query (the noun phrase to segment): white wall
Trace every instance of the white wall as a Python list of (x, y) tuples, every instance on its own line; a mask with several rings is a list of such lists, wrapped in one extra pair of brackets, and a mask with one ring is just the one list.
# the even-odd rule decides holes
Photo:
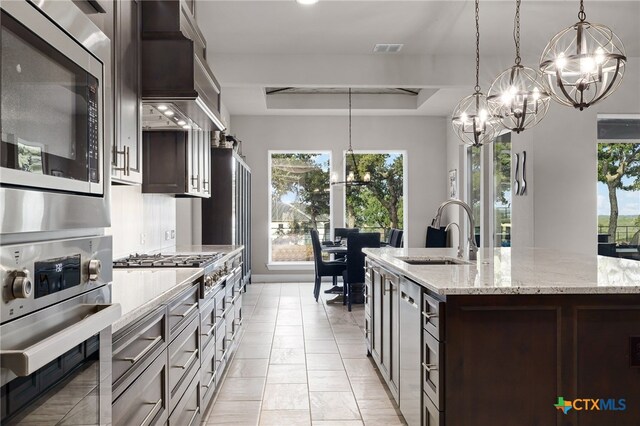
[[(405, 240), (410, 247), (423, 247), (426, 228), (438, 206), (446, 197), (447, 164), (443, 161), (446, 156), (446, 119), (434, 117), (367, 117), (358, 116), (353, 118), (353, 144), (355, 150), (406, 150), (408, 166), (408, 204), (407, 208), (408, 218)], [(243, 141), (243, 152), (252, 171), (252, 188), (253, 260), (252, 271), (254, 275), (271, 274), (266, 265), (268, 260), (268, 201), (268, 150), (332, 150), (332, 169), (342, 177), (342, 156), (348, 145), (347, 117), (233, 116), (234, 133)], [(341, 226), (343, 219), (343, 189), (334, 188), (334, 226)], [(290, 271), (292, 275), (301, 271)]]
[[(527, 151), (527, 172), (528, 196), (514, 198), (512, 213), (512, 236), (514, 246), (531, 246), (552, 248), (572, 252), (593, 254), (597, 252), (597, 114), (640, 113), (640, 58), (630, 58), (624, 79), (618, 91), (600, 103), (582, 111), (552, 103), (548, 114), (537, 126), (518, 135), (512, 134), (512, 152)], [(456, 163), (456, 152), (449, 147), (448, 154), (449, 168)], [(458, 143), (456, 136), (449, 132), (447, 144), (454, 145)]]
[(114, 259), (126, 256), (133, 253), (142, 253), (174, 247), (176, 239), (165, 239), (165, 231), (176, 231), (176, 200), (172, 196), (159, 194), (141, 194), (141, 186), (125, 186), (115, 185), (111, 187), (112, 192), (111, 205), (112, 226), (105, 233), (113, 235), (113, 255)]

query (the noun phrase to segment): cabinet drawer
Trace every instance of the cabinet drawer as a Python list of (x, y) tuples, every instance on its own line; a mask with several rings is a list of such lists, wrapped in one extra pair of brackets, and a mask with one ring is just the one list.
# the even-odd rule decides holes
[(169, 382), (170, 406), (172, 410), (188, 383), (189, 377), (195, 369), (197, 370), (200, 364), (200, 354), (198, 346), (199, 322), (195, 317), (168, 347), (169, 371)]
[(176, 406), (169, 419), (168, 426), (188, 426), (199, 425), (202, 412), (200, 404), (200, 379), (199, 375), (196, 375), (191, 382), (181, 399)]
[(365, 279), (364, 290), (364, 309), (366, 314), (371, 315), (371, 285), (370, 281), (366, 280)]
[(443, 399), (444, 393), (441, 378), (443, 378), (444, 364), (444, 345), (438, 341), (427, 331), (423, 331), (424, 343), (422, 368), (423, 366), (423, 390), (439, 410), (444, 410), (444, 403)]
[(370, 315), (366, 312), (365, 311), (364, 322), (364, 330), (366, 343), (368, 352), (370, 353), (372, 347), (371, 343), (372, 339), (372, 324)]
[(215, 308), (215, 299), (210, 299), (205, 306), (201, 308), (200, 315), (200, 347), (203, 354), (208, 352), (215, 342), (216, 315)]
[(226, 294), (225, 289), (221, 289), (214, 297), (215, 303), (215, 319), (218, 327), (224, 320), (224, 315), (226, 307)]
[(218, 365), (216, 358), (215, 344), (211, 352), (205, 354), (203, 357), (200, 373), (201, 399), (201, 406), (204, 412), (214, 393), (217, 382), (216, 379), (216, 369)]
[(430, 296), (425, 292), (423, 298), (422, 316), (423, 322), (423, 328), (433, 335), (437, 340), (444, 341), (444, 315), (445, 303)]
[(167, 368), (166, 356), (159, 356), (113, 403), (112, 412), (114, 425), (161, 425), (166, 422), (168, 415)]
[(191, 319), (195, 314), (197, 317), (199, 294), (198, 295), (199, 287), (200, 286), (194, 285), (177, 296), (173, 301), (169, 303), (168, 313), (169, 331), (169, 341), (173, 340), (175, 336)]
[(220, 381), (223, 372), (226, 365), (226, 352), (227, 348), (226, 329), (226, 323), (224, 322), (217, 328), (216, 333), (215, 355), (216, 367), (215, 365), (216, 376), (216, 381)]
[(423, 419), (422, 424), (425, 426), (444, 426), (444, 413), (439, 411), (429, 398), (426, 393), (423, 392), (422, 396), (423, 400)]
[(162, 306), (154, 311), (138, 324), (117, 334), (114, 339), (112, 362), (112, 371), (114, 398), (118, 396), (142, 370), (148, 366), (155, 357), (165, 349), (167, 341), (166, 308)]

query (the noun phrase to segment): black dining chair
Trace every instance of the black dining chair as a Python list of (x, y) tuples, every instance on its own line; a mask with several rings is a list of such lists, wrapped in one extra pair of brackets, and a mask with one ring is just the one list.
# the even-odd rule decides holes
[(324, 261), (322, 258), (322, 252), (320, 240), (318, 232), (316, 229), (311, 229), (310, 233), (312, 242), (315, 270), (315, 275), (314, 296), (316, 301), (318, 301), (320, 290), (322, 277), (329, 276), (333, 278), (333, 285), (337, 286), (337, 277), (341, 275), (347, 266), (346, 262), (344, 260), (340, 261)]
[[(342, 274), (344, 283), (344, 303), (346, 303), (350, 312), (353, 301), (355, 287), (359, 286), (360, 289), (364, 289), (365, 272), (364, 268), (365, 264), (365, 256), (361, 249), (367, 247), (376, 248), (380, 247), (380, 233), (361, 233), (351, 235), (347, 243), (347, 255), (346, 268)], [(363, 290), (360, 290), (361, 295)]]
[(390, 242), (390, 246), (398, 248), (402, 247), (403, 237), (403, 232), (405, 231), (398, 229), (393, 229), (393, 231), (395, 231), (391, 237)]

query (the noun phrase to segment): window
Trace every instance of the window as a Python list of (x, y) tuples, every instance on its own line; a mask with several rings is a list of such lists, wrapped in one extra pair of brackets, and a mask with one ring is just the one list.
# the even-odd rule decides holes
[(598, 117), (598, 182), (597, 186), (598, 206), (598, 253), (609, 256), (630, 258), (640, 260), (640, 116), (615, 116), (603, 115)]
[(480, 246), (481, 220), (481, 206), (482, 166), (482, 151), (481, 147), (468, 147), (468, 186), (468, 198), (467, 202), (470, 206), (472, 210), (475, 224), (475, 228), (474, 232), (477, 245)]
[(512, 201), (511, 178), (511, 133), (509, 132), (501, 135), (496, 138), (492, 146), (493, 150), (494, 183), (493, 187), (494, 209), (493, 213), (494, 227), (494, 247), (511, 247), (511, 205)]
[(330, 152), (269, 152), (270, 158), (270, 226), (269, 262), (309, 262), (313, 260), (313, 251), (309, 233), (310, 229), (317, 229), (321, 239), (329, 239), (331, 211), (330, 170)]
[[(390, 228), (404, 229), (404, 210), (405, 192), (404, 177), (405, 167), (404, 162), (405, 156), (403, 152), (377, 151), (379, 152), (356, 153), (355, 157), (358, 169), (356, 175), (362, 178), (367, 171), (371, 176), (370, 184), (362, 186), (347, 186), (345, 192), (345, 226), (351, 228), (358, 228), (363, 232), (380, 232), (382, 241)], [(345, 176), (349, 175), (354, 166), (351, 158), (345, 158), (346, 169)]]

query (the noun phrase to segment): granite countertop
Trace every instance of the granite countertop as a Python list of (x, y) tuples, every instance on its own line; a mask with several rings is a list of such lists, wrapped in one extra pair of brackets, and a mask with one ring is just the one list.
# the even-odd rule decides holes
[(456, 257), (456, 250), (452, 248), (439, 249), (419, 248), (398, 249), (394, 248), (368, 248), (363, 250), (365, 254), (382, 265), (417, 282), (432, 291), (440, 295), (525, 294), (609, 294), (640, 293), (640, 262), (632, 260), (592, 255), (576, 254), (542, 248), (529, 248), (515, 249), (509, 248), (481, 249), (478, 255), (478, 260), (470, 264), (452, 265), (410, 265), (397, 257)]
[[(122, 313), (121, 318), (112, 325), (112, 332), (116, 332), (132, 322), (140, 318), (168, 301), (174, 296), (197, 280), (204, 272), (202, 268), (113, 268), (112, 301), (121, 305)], [(226, 254), (215, 263), (220, 264), (228, 260), (233, 256), (241, 252), (243, 246), (179, 246), (174, 249), (166, 250), (160, 250), (164, 253), (200, 253), (221, 252)]]

